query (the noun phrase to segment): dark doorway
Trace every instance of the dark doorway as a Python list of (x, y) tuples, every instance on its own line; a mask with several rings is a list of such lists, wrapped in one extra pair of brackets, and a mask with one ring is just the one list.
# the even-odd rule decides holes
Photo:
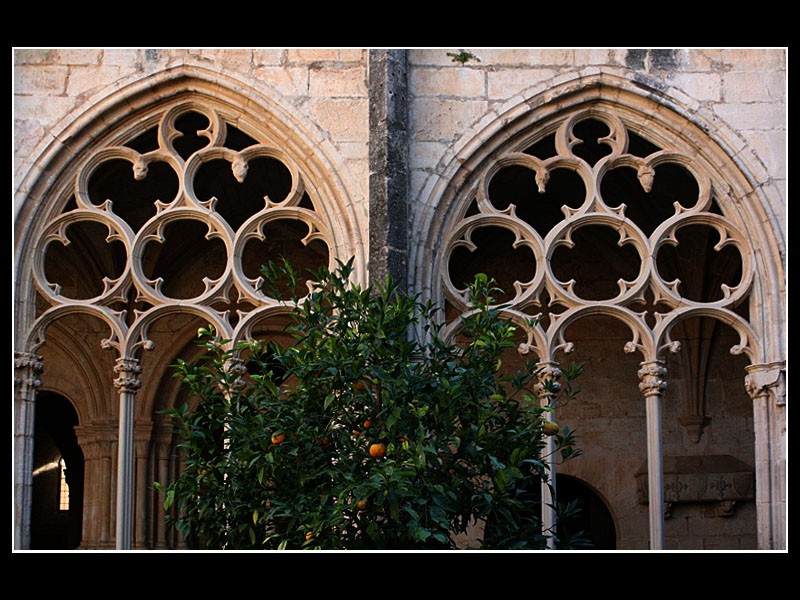
[(572, 501), (577, 501), (579, 510), (575, 515), (566, 520), (563, 525), (566, 530), (562, 534), (583, 532), (583, 536), (588, 540), (589, 544), (585, 549), (604, 550), (616, 550), (616, 534), (614, 522), (610, 512), (601, 497), (579, 479), (558, 473), (556, 480), (557, 484), (557, 499), (559, 504), (565, 504)]
[(80, 545), (82, 532), (84, 473), (84, 460), (74, 429), (78, 422), (77, 414), (70, 402), (61, 395), (45, 392), (37, 395), (34, 441), (33, 487), (31, 521), (31, 549), (48, 549), (52, 550), (75, 549)]

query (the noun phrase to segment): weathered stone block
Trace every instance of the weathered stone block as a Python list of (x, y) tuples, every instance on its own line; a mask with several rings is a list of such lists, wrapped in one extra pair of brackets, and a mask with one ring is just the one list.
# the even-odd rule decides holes
[(484, 75), (481, 71), (461, 68), (441, 68), (437, 69), (417, 69), (412, 72), (409, 85), (411, 95), (418, 96), (434, 95), (439, 96), (470, 97), (481, 97), (485, 96)]
[(311, 96), (324, 97), (362, 97), (366, 95), (366, 76), (365, 69), (361, 67), (356, 68), (311, 70), (309, 77), (309, 92)]

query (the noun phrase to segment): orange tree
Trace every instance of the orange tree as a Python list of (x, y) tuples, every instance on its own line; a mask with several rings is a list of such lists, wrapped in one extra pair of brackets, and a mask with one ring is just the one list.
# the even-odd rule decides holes
[[(232, 348), (209, 328), (198, 332), (205, 357), (192, 363), (179, 361), (175, 371), (198, 401), (191, 410), (187, 403), (169, 412), (180, 436), (184, 468), (176, 480), (161, 489), (174, 526), (206, 548), (251, 549), (454, 549), (454, 537), (478, 521), (486, 524), (481, 548), (542, 549), (553, 532), (541, 531), (539, 482), (548, 475), (544, 456), (544, 411), (534, 394), (536, 363), (511, 376), (499, 375), (501, 353), (514, 346), (514, 326), (493, 304), (494, 282), (479, 274), (468, 290), (473, 310), (465, 317), (459, 343), (442, 340), (435, 307), (401, 292), (392, 282), (365, 290), (351, 282), (352, 262), (339, 263), (336, 269), (314, 272), (315, 290), (303, 299), (294, 298), (292, 328), (296, 342), (286, 348), (253, 339)], [(555, 435), (562, 459), (578, 455), (572, 433), (564, 427)], [(278, 274), (296, 283), (297, 275), (286, 263), (263, 268), (268, 281), (278, 281)], [(562, 393), (570, 393), (579, 368), (566, 369)], [(561, 539), (560, 548), (573, 542)]]

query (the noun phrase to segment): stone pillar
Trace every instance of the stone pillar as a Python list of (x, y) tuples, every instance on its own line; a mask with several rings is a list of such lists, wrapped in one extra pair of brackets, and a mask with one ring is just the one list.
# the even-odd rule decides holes
[(118, 376), (114, 381), (114, 385), (119, 391), (119, 427), (117, 473), (116, 534), (116, 550), (128, 550), (132, 548), (133, 532), (134, 492), (134, 420), (135, 396), (141, 385), (138, 375), (141, 371), (138, 360), (128, 357), (117, 359), (114, 369)]
[(87, 425), (76, 427), (75, 431), (84, 455), (84, 489), (82, 549), (110, 549), (114, 547), (112, 532), (114, 521), (115, 491), (113, 474), (116, 465), (117, 439), (117, 426), (113, 423), (93, 422)]
[[(541, 509), (542, 531), (556, 534), (557, 521), (556, 454), (556, 439), (552, 436), (545, 436), (545, 446), (543, 450), (543, 461), (547, 467), (549, 475), (549, 481), (543, 480), (541, 484), (541, 495), (542, 505)], [(560, 384), (556, 380), (562, 375), (558, 367), (558, 363), (550, 361), (539, 362), (538, 380), (535, 388), (541, 407), (555, 408), (555, 398), (560, 388)], [(544, 413), (546, 420), (551, 422), (555, 420), (553, 410), (549, 410)], [(555, 537), (550, 537), (547, 543), (549, 549), (555, 549)]]
[(14, 545), (15, 549), (24, 550), (30, 549), (30, 536), (33, 478), (34, 429), (36, 392), (41, 383), (39, 376), (44, 368), (42, 357), (31, 353), (15, 353), (15, 389), (14, 406), (15, 412), (14, 435), (14, 449), (16, 458), (14, 468), (15, 534)]
[[(153, 446), (154, 479), (165, 487), (172, 481), (179, 471), (177, 463), (178, 458), (172, 456), (172, 430), (170, 429), (159, 430), (154, 437)], [(166, 525), (166, 512), (164, 508), (164, 495), (156, 494), (153, 504), (152, 535), (153, 547), (158, 550), (170, 549), (175, 546), (174, 532), (168, 531)]]
[(409, 201), (408, 142), (408, 110), (407, 51), (401, 49), (369, 51), (369, 167), (369, 284), (382, 284), (389, 274), (403, 291), (407, 286), (408, 258), (408, 205)]
[(756, 506), (758, 546), (759, 550), (786, 550), (786, 408), (784, 363), (750, 365), (746, 370), (745, 387), (753, 402), (754, 413)]
[(137, 424), (134, 437), (135, 459), (134, 467), (135, 479), (135, 501), (134, 505), (135, 509), (133, 525), (134, 533), (134, 549), (145, 549), (149, 547), (147, 520), (149, 515), (147, 508), (148, 500), (152, 491), (152, 484), (151, 471), (149, 467), (149, 460), (150, 438), (152, 426), (150, 422)]
[(666, 387), (665, 378), (667, 371), (662, 360), (642, 362), (638, 374), (640, 381), (639, 388), (645, 397), (646, 407), (649, 514), (650, 550), (664, 550), (664, 498), (663, 465), (661, 430), (661, 396)]

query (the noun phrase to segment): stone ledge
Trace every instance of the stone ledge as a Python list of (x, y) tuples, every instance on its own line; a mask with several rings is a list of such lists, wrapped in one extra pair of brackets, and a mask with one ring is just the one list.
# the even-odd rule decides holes
[[(677, 503), (718, 503), (716, 515), (721, 517), (732, 516), (735, 502), (754, 499), (754, 468), (730, 455), (708, 455), (706, 456), (664, 456), (663, 463), (665, 518), (669, 518), (671, 505)], [(640, 504), (648, 504), (648, 472), (646, 462), (635, 474), (637, 482), (637, 498)]]

